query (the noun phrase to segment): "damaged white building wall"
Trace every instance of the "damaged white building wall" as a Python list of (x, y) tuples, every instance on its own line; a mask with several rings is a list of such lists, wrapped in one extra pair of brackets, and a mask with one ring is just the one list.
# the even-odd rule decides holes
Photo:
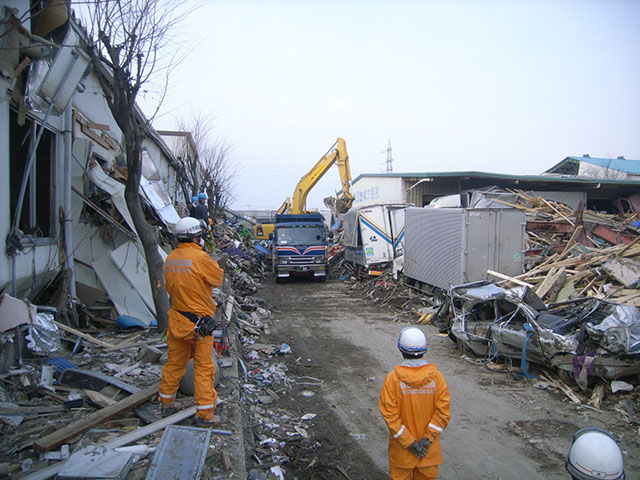
[[(109, 109), (96, 71), (91, 71), (75, 83), (69, 108), (52, 108), (37, 148), (30, 180), (27, 184), (24, 205), (19, 226), (24, 235), (14, 235), (6, 250), (16, 254), (0, 256), (0, 291), (14, 292), (17, 297), (33, 298), (63, 269), (65, 260), (63, 244), (65, 192), (71, 196), (67, 219), (71, 221), (72, 253), (76, 293), (82, 302), (91, 305), (99, 300), (111, 299), (118, 314), (134, 316), (147, 325), (154, 321), (155, 314), (144, 253), (130, 218), (124, 197), (125, 162), (121, 147), (122, 135)], [(14, 63), (3, 60), (0, 78), (0, 167), (3, 173), (0, 180), (0, 196), (3, 204), (12, 206), (0, 212), (0, 235), (6, 239), (9, 235), (29, 146), (45, 116), (41, 110), (50, 108), (46, 98), (27, 95), (26, 109), (20, 109), (21, 97), (16, 94), (12, 99), (13, 73), (18, 66), (16, 54)], [(157, 135), (144, 141), (146, 175), (141, 184), (141, 199), (153, 208), (165, 227), (170, 229), (178, 219), (172, 196), (166, 191), (170, 176), (175, 180), (175, 172), (164, 176), (158, 173), (158, 164), (168, 173), (176, 163), (169, 150)], [(34, 67), (24, 76), (33, 83), (37, 69), (46, 76), (49, 72), (52, 58), (33, 59)], [(70, 22), (71, 27), (59, 52), (77, 45), (81, 31)], [(106, 211), (90, 200), (92, 196), (107, 199), (112, 206)], [(29, 1), (13, 3), (21, 7), (16, 12), (19, 16), (29, 8)], [(65, 183), (65, 162), (69, 159), (71, 184)], [(5, 43), (15, 38), (5, 34), (0, 41)], [(20, 38), (28, 38), (28, 32), (23, 31)]]
[[(0, 291), (30, 296), (44, 287), (59, 271), (59, 244), (63, 227), (59, 221), (58, 210), (63, 202), (64, 188), (64, 145), (63, 138), (65, 115), (53, 109), (48, 117), (45, 128), (40, 128), (46, 113), (37, 109), (23, 108), (22, 86), (17, 82), (16, 75), (22, 67), (19, 61), (22, 51), (35, 45), (28, 29), (31, 24), (27, 21), (21, 26), (14, 15), (24, 13), (30, 6), (28, 1), (14, 1), (0, 6), (0, 167), (0, 197), (3, 207), (0, 212), (0, 235), (5, 241), (5, 249), (0, 261)], [(24, 201), (18, 209), (18, 201), (31, 146), (36, 144), (38, 135), (40, 139), (34, 152), (30, 174), (23, 188)], [(32, 48), (33, 58), (48, 53), (46, 48)]]
[(370, 175), (362, 174), (352, 181), (351, 188), (351, 193), (354, 197), (353, 207), (360, 207), (377, 204), (386, 203), (401, 203), (405, 202), (405, 196), (402, 187), (402, 178), (398, 176), (384, 176)]

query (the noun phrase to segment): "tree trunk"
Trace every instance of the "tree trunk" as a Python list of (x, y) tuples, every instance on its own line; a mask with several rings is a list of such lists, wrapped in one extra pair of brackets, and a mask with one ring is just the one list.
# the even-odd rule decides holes
[(169, 299), (165, 288), (163, 272), (163, 260), (158, 250), (157, 234), (155, 230), (145, 219), (140, 200), (139, 189), (141, 170), (141, 135), (136, 130), (137, 126), (129, 125), (124, 129), (128, 174), (125, 191), (125, 199), (135, 227), (143, 248), (149, 271), (149, 277), (156, 314), (158, 329), (163, 331), (168, 325), (168, 311), (170, 307)]

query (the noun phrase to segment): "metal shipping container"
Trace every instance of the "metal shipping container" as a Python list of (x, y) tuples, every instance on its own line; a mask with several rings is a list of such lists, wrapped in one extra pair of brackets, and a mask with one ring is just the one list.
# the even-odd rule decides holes
[(525, 212), (514, 209), (417, 208), (413, 207), (405, 210), (405, 245), (404, 276), (440, 288), (448, 290), (451, 286), (488, 279), (487, 270), (493, 270), (509, 276), (515, 276), (524, 272)]

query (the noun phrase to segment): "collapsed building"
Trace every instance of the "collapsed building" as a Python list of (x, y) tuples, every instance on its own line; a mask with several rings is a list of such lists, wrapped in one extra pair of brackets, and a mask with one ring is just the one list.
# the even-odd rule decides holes
[[(0, 29), (0, 84), (2, 88), (0, 135), (3, 152), (0, 163), (2, 204), (9, 206), (0, 212), (0, 235), (6, 240), (5, 255), (0, 256), (0, 292), (33, 301), (47, 289), (68, 291), (98, 317), (115, 318), (126, 315), (148, 325), (155, 320), (155, 314), (145, 257), (124, 197), (127, 172), (122, 135), (108, 106), (103, 85), (109, 85), (109, 72), (91, 62), (85, 41), (86, 35), (65, 5), (59, 2), (30, 17), (23, 14), (31, 9), (29, 1), (2, 6)], [(170, 246), (166, 235), (179, 218), (173, 202), (178, 198), (178, 172), (180, 164), (160, 136), (149, 127), (143, 141), (140, 199), (148, 222), (158, 230), (159, 245)], [(141, 112), (137, 111), (142, 123), (146, 123)]]

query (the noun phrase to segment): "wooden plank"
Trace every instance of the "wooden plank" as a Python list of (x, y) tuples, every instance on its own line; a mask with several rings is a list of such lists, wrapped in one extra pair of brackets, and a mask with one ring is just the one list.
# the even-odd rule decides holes
[(572, 225), (575, 226), (574, 222), (573, 222), (563, 214), (553, 205), (550, 202), (543, 198), (541, 198), (542, 202), (544, 203), (559, 215), (566, 221)]
[(58, 413), (62, 412), (66, 410), (63, 405), (52, 405), (48, 406), (29, 406), (7, 407), (0, 407), (0, 416), (26, 416), (42, 414), (53, 413)]
[(83, 339), (100, 346), (108, 348), (114, 348), (114, 346), (106, 342), (97, 339), (89, 335), (83, 333), (73, 328), (58, 322), (54, 320), (54, 322), (58, 327)]
[(542, 299), (551, 289), (560, 276), (564, 273), (564, 267), (558, 268), (554, 268), (550, 270), (547, 276), (540, 286), (537, 288), (536, 293)]
[(571, 249), (577, 242), (583, 230), (583, 226), (579, 225), (575, 229), (560, 256), (557, 260), (562, 260), (569, 254)]
[(522, 281), (517, 279), (513, 277), (508, 276), (492, 270), (487, 270), (487, 273), (493, 276), (500, 278), (504, 280), (510, 281), (519, 285), (528, 287), (533, 288), (533, 285)]
[(158, 390), (158, 384), (146, 388), (110, 406), (104, 408), (78, 421), (72, 423), (63, 428), (44, 437), (34, 442), (34, 447), (39, 450), (46, 451), (57, 447), (65, 443), (79, 435), (124, 411), (148, 400), (157, 394)]

